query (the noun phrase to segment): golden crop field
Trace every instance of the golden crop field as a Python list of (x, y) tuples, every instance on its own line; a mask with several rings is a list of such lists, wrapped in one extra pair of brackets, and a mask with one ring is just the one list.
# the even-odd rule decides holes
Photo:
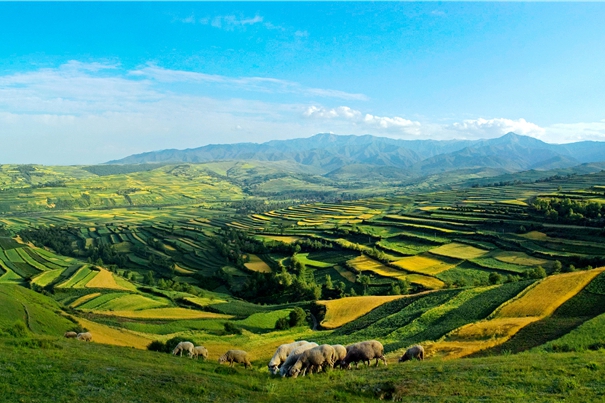
[(453, 243), (446, 244), (434, 249), (431, 249), (429, 252), (433, 254), (449, 257), (468, 260), (476, 258), (483, 256), (489, 252), (483, 249), (475, 247), (469, 245), (452, 242)]
[(507, 317), (528, 317), (535, 316), (544, 317), (550, 315), (557, 308), (580, 291), (598, 275), (605, 270), (605, 268), (593, 269), (595, 270), (568, 273), (547, 277), (535, 286), (526, 291), (519, 297), (504, 305), (494, 312), (493, 316), (498, 318)]
[(104, 311), (103, 314), (113, 316), (135, 319), (162, 319), (166, 320), (189, 319), (229, 319), (233, 316), (221, 314), (177, 307), (167, 307), (165, 308), (159, 308), (140, 310), (135, 311), (131, 310), (124, 310)]
[(244, 264), (247, 269), (257, 272), (266, 273), (271, 273), (272, 271), (270, 267), (268, 266), (266, 262), (265, 262), (257, 256), (253, 254), (249, 254), (249, 262)]
[(499, 203), (514, 205), (521, 206), (527, 206), (527, 203), (523, 201), (514, 199), (512, 200), (504, 200)]
[(382, 276), (394, 278), (401, 280), (406, 280), (412, 283), (419, 284), (430, 289), (441, 289), (445, 284), (439, 279), (432, 277), (423, 275), (407, 273), (385, 265), (380, 262), (363, 255), (348, 261), (357, 271), (370, 271)]
[(148, 335), (123, 329), (118, 329), (81, 318), (77, 318), (78, 322), (92, 334), (93, 338), (93, 342), (121, 346), (132, 347), (140, 349), (145, 349), (153, 340), (150, 335)]
[(497, 252), (493, 255), (495, 259), (503, 262), (508, 263), (514, 264), (522, 266), (531, 266), (544, 265), (548, 263), (548, 261), (543, 259), (532, 257), (523, 252), (505, 251)]
[(324, 319), (321, 324), (324, 328), (331, 329), (339, 327), (369, 312), (379, 306), (385, 303), (404, 297), (397, 294), (397, 296), (366, 296), (348, 297), (335, 300), (323, 301), (317, 301), (317, 303), (326, 306), (326, 314)]
[(283, 236), (265, 235), (261, 235), (263, 236), (259, 236), (259, 238), (270, 240), (272, 240), (282, 242), (287, 244), (291, 244), (301, 239), (300, 237), (294, 236)]
[(445, 358), (458, 358), (489, 348), (502, 344), (512, 337), (522, 328), (532, 323), (551, 315), (556, 309), (579, 292), (598, 275), (603, 272), (605, 268), (595, 269), (595, 270), (562, 274), (549, 277), (529, 288), (516, 298), (506, 303), (499, 308), (486, 320), (465, 325), (451, 332), (441, 340), (430, 346), (430, 354), (441, 356)]
[(87, 288), (100, 288), (122, 290), (130, 290), (124, 287), (117, 284), (113, 273), (105, 269), (101, 268), (97, 275), (92, 278), (85, 286)]
[(95, 293), (93, 293), (85, 295), (77, 299), (69, 305), (72, 309), (88, 301), (101, 295), (100, 291)]
[(404, 258), (393, 262), (394, 265), (400, 267), (405, 270), (412, 272), (429, 275), (434, 275), (450, 269), (458, 265), (439, 260), (427, 253), (418, 255)]

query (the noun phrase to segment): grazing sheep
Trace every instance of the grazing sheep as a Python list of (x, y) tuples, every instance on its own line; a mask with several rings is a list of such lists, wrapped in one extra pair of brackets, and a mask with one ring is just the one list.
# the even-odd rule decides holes
[(269, 372), (276, 376), (279, 371), (279, 369), (283, 364), (292, 351), (296, 348), (309, 343), (306, 341), (300, 341), (287, 344), (283, 344), (278, 347), (274, 355), (270, 361), (268, 365)]
[(378, 361), (382, 360), (386, 366), (387, 364), (386, 358), (384, 356), (384, 348), (382, 344), (375, 340), (374, 340), (357, 343), (348, 347), (346, 357), (342, 360), (341, 365), (342, 368), (350, 368), (350, 363), (355, 363), (357, 369), (359, 361), (366, 363), (369, 367), (371, 359), (376, 359), (376, 366), (378, 365)]
[(194, 352), (194, 344), (188, 341), (182, 341), (184, 342), (179, 342), (175, 348), (172, 353), (174, 355), (180, 354), (181, 358), (182, 357), (183, 351), (187, 351), (190, 358), (193, 356)]
[(287, 376), (291, 367), (295, 364), (300, 356), (304, 351), (309, 350), (318, 346), (318, 343), (311, 342), (298, 347), (293, 350), (289, 355), (286, 360), (282, 365), (279, 370), (281, 377)]
[(195, 346), (192, 353), (190, 353), (190, 357), (193, 358), (195, 357), (197, 360), (200, 356), (204, 359), (207, 359), (208, 355), (208, 351), (205, 347), (201, 346)]
[(78, 334), (77, 333), (72, 331), (69, 331), (64, 334), (65, 339), (66, 338), (77, 338)]
[(234, 363), (243, 363), (245, 368), (252, 367), (249, 358), (248, 353), (242, 350), (229, 350), (218, 359), (218, 363), (221, 364), (228, 362), (231, 367), (232, 367)]
[(301, 373), (303, 377), (306, 372), (315, 369), (319, 370), (320, 367), (328, 366), (333, 367), (334, 363), (334, 358), (336, 354), (333, 347), (327, 344), (324, 344), (305, 351), (301, 354), (296, 362), (290, 369), (288, 373), (291, 377), (295, 378)]
[(424, 357), (425, 353), (424, 348), (420, 345), (414, 345), (406, 350), (406, 351), (399, 359), (399, 363), (415, 359), (420, 360), (420, 361), (424, 360)]
[(336, 345), (332, 345), (335, 351), (334, 366), (336, 367), (340, 366), (342, 362), (345, 358), (347, 354), (347, 349), (343, 346), (338, 344)]
[(77, 340), (80, 340), (88, 342), (92, 341), (92, 334), (89, 332), (85, 332), (83, 333), (78, 333), (76, 337)]

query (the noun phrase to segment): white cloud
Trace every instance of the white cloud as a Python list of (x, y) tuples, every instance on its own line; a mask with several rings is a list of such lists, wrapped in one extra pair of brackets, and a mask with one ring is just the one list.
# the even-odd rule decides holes
[(564, 143), (580, 141), (605, 141), (605, 119), (597, 122), (562, 123), (551, 125), (545, 128), (545, 133), (542, 139), (549, 142), (560, 143)]
[(369, 114), (364, 114), (360, 111), (351, 108), (346, 106), (342, 106), (331, 109), (327, 109), (323, 107), (313, 106), (309, 106), (303, 111), (303, 116), (308, 118), (329, 119), (339, 119), (351, 122), (357, 126), (376, 131), (400, 132), (406, 134), (417, 135), (421, 134), (421, 123), (417, 121), (412, 121), (398, 116), (392, 117), (382, 117)]
[(177, 82), (187, 82), (220, 84), (230, 86), (249, 91), (253, 91), (271, 93), (285, 93), (332, 98), (336, 98), (348, 100), (367, 100), (366, 95), (352, 93), (336, 90), (305, 87), (298, 83), (274, 78), (260, 77), (231, 77), (219, 75), (212, 75), (201, 73), (166, 69), (152, 65), (148, 65), (142, 68), (129, 72), (130, 75), (150, 78), (160, 82), (172, 83)]
[(466, 120), (454, 123), (447, 129), (450, 129), (462, 133), (467, 137), (486, 138), (498, 137), (507, 133), (512, 132), (518, 134), (539, 137), (546, 132), (543, 128), (522, 118), (517, 120), (513, 120), (504, 118), (498, 118), (488, 119), (480, 118), (478, 119)]
[(222, 16), (217, 16), (210, 18), (208, 17), (199, 19), (199, 22), (204, 25), (209, 25), (218, 29), (233, 30), (236, 28), (242, 28), (244, 27), (262, 23), (264, 21), (264, 17), (257, 15), (250, 17), (238, 17), (234, 15), (226, 15)]

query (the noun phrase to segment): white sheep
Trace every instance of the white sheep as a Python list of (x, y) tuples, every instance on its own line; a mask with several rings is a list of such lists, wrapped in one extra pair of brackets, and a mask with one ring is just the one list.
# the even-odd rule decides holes
[(193, 350), (193, 353), (190, 353), (190, 358), (196, 357), (194, 358), (198, 359), (200, 356), (204, 359), (207, 359), (208, 355), (208, 351), (205, 347), (201, 346), (195, 346)]
[(270, 361), (268, 365), (269, 372), (276, 376), (279, 372), (279, 369), (283, 364), (292, 351), (298, 347), (309, 343), (306, 341), (298, 341), (287, 344), (283, 344), (278, 347), (274, 355)]
[(249, 357), (248, 353), (242, 350), (229, 350), (219, 358), (218, 361), (219, 364), (228, 363), (232, 367), (236, 363), (242, 363), (245, 368), (252, 368)]
[(291, 351), (285, 362), (283, 363), (279, 370), (281, 377), (287, 376), (290, 369), (297, 361), (301, 354), (305, 351), (314, 348), (318, 346), (318, 343), (311, 342), (298, 347)]
[(400, 363), (414, 359), (420, 360), (424, 360), (424, 357), (425, 353), (424, 348), (420, 345), (414, 345), (406, 350), (406, 352), (400, 357), (399, 361)]
[(172, 353), (174, 355), (180, 354), (181, 358), (182, 357), (183, 350), (184, 351), (188, 352), (190, 359), (193, 355), (194, 351), (194, 344), (188, 341), (185, 341), (178, 343)]
[(299, 357), (295, 364), (290, 368), (288, 374), (295, 379), (299, 375), (304, 376), (306, 372), (315, 369), (318, 371), (323, 367), (328, 366), (332, 368), (334, 364), (334, 359), (336, 355), (333, 346), (326, 344), (324, 344), (303, 352)]
[(77, 338), (78, 333), (71, 331), (69, 331), (64, 334), (65, 339), (66, 338)]
[(76, 339), (88, 342), (92, 341), (92, 334), (89, 332), (85, 332), (77, 334)]

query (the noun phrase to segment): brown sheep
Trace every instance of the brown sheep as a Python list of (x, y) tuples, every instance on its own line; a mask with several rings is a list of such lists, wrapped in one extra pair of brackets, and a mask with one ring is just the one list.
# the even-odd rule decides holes
[(205, 347), (201, 346), (195, 346), (192, 353), (190, 351), (190, 357), (198, 359), (200, 356), (204, 359), (207, 359), (208, 355), (208, 351)]
[(279, 371), (279, 369), (287, 359), (291, 352), (298, 347), (309, 343), (306, 341), (300, 341), (287, 344), (283, 344), (278, 347), (274, 355), (268, 364), (269, 372), (276, 376)]
[(81, 333), (77, 334), (76, 339), (88, 342), (91, 342), (92, 340), (92, 334), (89, 332), (83, 332), (85, 333)]
[(218, 363), (221, 364), (228, 362), (231, 367), (232, 367), (234, 363), (243, 363), (245, 368), (252, 367), (249, 358), (248, 353), (242, 350), (229, 350), (218, 359)]
[(289, 375), (295, 379), (301, 373), (303, 377), (307, 371), (312, 371), (315, 367), (318, 371), (320, 367), (328, 366), (332, 368), (334, 364), (334, 359), (336, 354), (333, 347), (327, 343), (303, 352), (294, 365), (289, 369)]
[(414, 345), (406, 350), (406, 352), (400, 357), (398, 362), (403, 362), (415, 359), (422, 361), (424, 358), (425, 353), (424, 348), (420, 345)]
[(318, 343), (311, 342), (298, 347), (291, 352), (281, 367), (280, 366), (279, 372), (282, 378), (289, 375), (289, 371), (292, 366), (297, 362), (299, 357), (304, 351), (309, 350), (318, 346)]
[(360, 361), (367, 364), (369, 367), (371, 359), (376, 359), (376, 366), (378, 365), (378, 361), (382, 360), (386, 366), (387, 364), (386, 358), (384, 356), (384, 348), (382, 344), (375, 340), (371, 340), (358, 343), (347, 347), (347, 354), (344, 360), (342, 360), (341, 367), (344, 368), (350, 368), (350, 363), (355, 363), (357, 368)]
[(64, 334), (65, 339), (66, 338), (77, 338), (77, 333), (73, 331), (69, 331)]

